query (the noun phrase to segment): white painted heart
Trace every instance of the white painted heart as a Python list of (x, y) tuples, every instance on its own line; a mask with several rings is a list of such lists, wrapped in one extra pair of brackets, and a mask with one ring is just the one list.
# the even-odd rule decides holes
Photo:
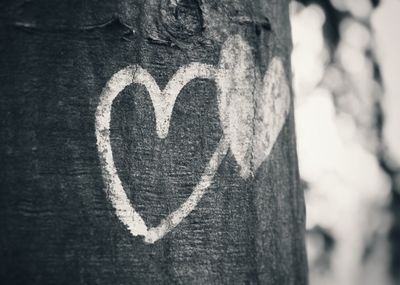
[(219, 67), (217, 75), (217, 85), (219, 89), (219, 105), (220, 117), (225, 136), (230, 138), (230, 148), (236, 160), (240, 166), (240, 174), (244, 179), (254, 174), (263, 161), (267, 159), (287, 117), (290, 105), (290, 91), (282, 60), (278, 57), (273, 57), (262, 80), (260, 70), (254, 64), (251, 47), (239, 36), (233, 36), (224, 43), (221, 53)]
[[(103, 177), (107, 190), (108, 195), (119, 219), (125, 224), (133, 236), (144, 236), (145, 242), (153, 243), (161, 238), (179, 224), (196, 206), (212, 182), (213, 178), (230, 147), (241, 169), (240, 173), (242, 177), (246, 178), (257, 169), (269, 154), (284, 123), (289, 107), (290, 95), (283, 67), (279, 58), (274, 58), (269, 66), (263, 81), (259, 80), (259, 72), (255, 66), (251, 53), (251, 49), (240, 36), (234, 36), (227, 40), (222, 49), (219, 67), (198, 63), (192, 63), (179, 69), (174, 75), (162, 92), (154, 79), (147, 71), (137, 65), (130, 66), (119, 71), (108, 81), (100, 96), (100, 101), (95, 114), (95, 124), (97, 143)], [(218, 89), (218, 98), (221, 123), (224, 134), (203, 173), (200, 180), (187, 200), (177, 209), (162, 220), (158, 226), (149, 228), (131, 204), (125, 192), (115, 167), (110, 140), (110, 125), (112, 104), (114, 100), (123, 89), (132, 84), (143, 84), (148, 90), (155, 111), (157, 135), (161, 138), (165, 138), (168, 133), (173, 108), (177, 97), (183, 87), (190, 81), (196, 78), (215, 79)]]

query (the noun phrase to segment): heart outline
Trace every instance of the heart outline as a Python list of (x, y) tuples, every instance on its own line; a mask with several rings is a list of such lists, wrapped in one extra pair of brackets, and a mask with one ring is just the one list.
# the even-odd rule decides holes
[(156, 117), (156, 123), (157, 135), (161, 138), (165, 138), (168, 133), (173, 108), (177, 97), (184, 86), (194, 78), (214, 79), (216, 69), (210, 65), (198, 63), (192, 63), (179, 69), (173, 76), (165, 88), (161, 91), (154, 79), (147, 71), (137, 65), (129, 66), (114, 74), (107, 83), (100, 96), (100, 101), (95, 114), (95, 126), (98, 150), (102, 167), (103, 178), (107, 187), (107, 192), (118, 217), (129, 230), (133, 236), (144, 236), (145, 243), (153, 243), (161, 238), (180, 223), (195, 207), (211, 184), (213, 178), (229, 148), (229, 141), (223, 135), (216, 149), (202, 175), (199, 182), (185, 202), (176, 210), (163, 219), (156, 227), (148, 228), (140, 215), (131, 204), (124, 190), (114, 163), (110, 137), (111, 112), (113, 100), (128, 86), (135, 83), (144, 85), (147, 89), (153, 104)]

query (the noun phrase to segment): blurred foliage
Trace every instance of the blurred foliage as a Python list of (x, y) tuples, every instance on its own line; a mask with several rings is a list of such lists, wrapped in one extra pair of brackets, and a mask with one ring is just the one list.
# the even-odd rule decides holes
[[(307, 241), (311, 284), (350, 284), (398, 284), (400, 271), (400, 198), (399, 181), (400, 166), (397, 128), (400, 128), (400, 121), (392, 105), (400, 101), (395, 93), (400, 92), (400, 86), (391, 87), (395, 92), (387, 91), (393, 84), (387, 71), (388, 62), (399, 61), (400, 57), (394, 54), (390, 57), (381, 55), (394, 42), (400, 42), (400, 35), (388, 34), (393, 23), (384, 20), (390, 10), (391, 0), (378, 1), (362, 0), (303, 0), (290, 3), (294, 47), (292, 58), (296, 99), (296, 115), (300, 172), (306, 192), (308, 237)], [(385, 68), (383, 77), (380, 68)], [(392, 67), (391, 72), (398, 76)]]

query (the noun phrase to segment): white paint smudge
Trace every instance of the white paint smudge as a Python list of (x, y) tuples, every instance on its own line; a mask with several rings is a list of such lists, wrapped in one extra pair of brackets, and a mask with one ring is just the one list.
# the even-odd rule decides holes
[[(259, 71), (255, 66), (250, 46), (239, 36), (235, 36), (228, 39), (222, 49), (219, 67), (198, 63), (192, 63), (179, 69), (168, 83), (162, 92), (154, 79), (146, 70), (137, 65), (130, 66), (114, 74), (107, 84), (100, 96), (100, 100), (96, 113), (96, 135), (104, 182), (107, 188), (107, 192), (118, 217), (127, 227), (133, 236), (144, 236), (145, 242), (153, 243), (161, 238), (179, 224), (196, 206), (212, 183), (213, 178), (230, 147), (241, 168), (240, 175), (246, 178), (257, 169), (262, 162), (267, 158), (282, 127), (288, 112), (290, 103), (290, 93), (283, 66), (280, 58), (274, 58), (271, 62), (263, 80)], [(165, 138), (168, 134), (172, 112), (177, 97), (183, 87), (190, 81), (196, 78), (212, 79), (216, 81), (218, 88), (218, 97), (221, 123), (224, 133), (200, 180), (187, 200), (177, 209), (160, 222), (158, 226), (148, 229), (142, 218), (136, 211), (129, 200), (123, 188), (115, 166), (111, 148), (110, 133), (111, 110), (113, 101), (123, 89), (134, 83), (143, 85), (147, 88), (154, 107), (156, 122), (157, 135), (161, 138)]]
[(231, 139), (230, 147), (240, 167), (240, 174), (244, 179), (254, 174), (263, 161), (268, 157), (286, 119), (290, 105), (290, 92), (289, 85), (281, 59), (277, 57), (273, 58), (263, 79), (259, 70), (255, 65), (251, 48), (240, 36), (233, 36), (225, 42), (222, 50), (217, 79), (220, 95), (219, 106), (221, 122), (225, 135)]
[(221, 53), (219, 68), (216, 79), (219, 93), (219, 109), (222, 128), (225, 135), (231, 139), (230, 149), (241, 167), (240, 172), (241, 177), (248, 177), (250, 174), (250, 165), (252, 157), (252, 151), (254, 111), (254, 98), (259, 80), (259, 72), (256, 71), (250, 46), (239, 36), (235, 36), (228, 39), (224, 44)]
[(274, 57), (271, 61), (262, 81), (260, 84), (261, 90), (255, 94), (255, 103), (259, 108), (255, 108), (254, 134), (253, 138), (252, 161), (252, 171), (254, 172), (269, 155), (283, 127), (290, 109), (290, 89), (289, 84), (282, 61), (279, 57)]

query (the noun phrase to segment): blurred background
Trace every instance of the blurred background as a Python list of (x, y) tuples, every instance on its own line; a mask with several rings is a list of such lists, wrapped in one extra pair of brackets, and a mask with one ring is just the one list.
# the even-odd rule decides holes
[(373, 285), (400, 284), (400, 109), (400, 31), (400, 0), (306, 0), (290, 2), (294, 50), (292, 56), (294, 83), (299, 163), (301, 176), (306, 198), (307, 212), (307, 244), (311, 285)]

